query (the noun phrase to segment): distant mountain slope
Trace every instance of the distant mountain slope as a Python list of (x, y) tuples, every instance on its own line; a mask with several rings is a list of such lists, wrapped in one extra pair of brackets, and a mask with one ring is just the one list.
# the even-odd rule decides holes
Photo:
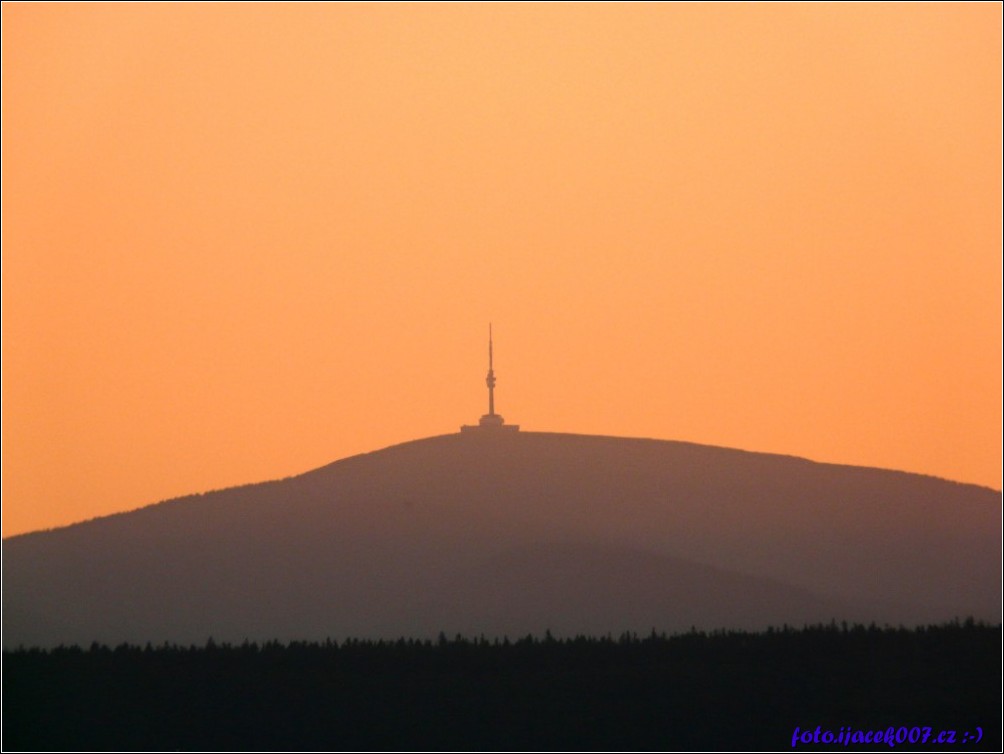
[(1001, 610), (1001, 500), (994, 490), (901, 472), (815, 463), (796, 458), (665, 441), (539, 433), (450, 435), (424, 439), (345, 459), (294, 478), (186, 497), (56, 530), (13, 537), (3, 542), (3, 636), (5, 645), (229, 640), (456, 634), (590, 633), (779, 625), (839, 620), (916, 624), (966, 615), (999, 622)]

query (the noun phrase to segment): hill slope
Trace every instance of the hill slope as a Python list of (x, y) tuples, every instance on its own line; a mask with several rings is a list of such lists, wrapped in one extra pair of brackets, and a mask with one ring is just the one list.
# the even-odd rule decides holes
[(747, 628), (836, 620), (914, 624), (968, 615), (997, 622), (1001, 608), (1001, 512), (999, 492), (902, 472), (814, 463), (806, 460), (675, 442), (538, 433), (497, 436), (447, 434), (345, 459), (290, 479), (187, 497), (64, 528), (9, 538), (3, 545), (4, 646), (69, 643), (226, 640), (422, 636), (449, 634), (595, 633), (725, 627)]

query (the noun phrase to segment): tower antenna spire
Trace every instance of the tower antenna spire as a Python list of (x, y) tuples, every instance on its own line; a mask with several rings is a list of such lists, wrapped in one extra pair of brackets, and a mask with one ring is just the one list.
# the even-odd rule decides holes
[(489, 407), (488, 416), (495, 416), (494, 403), (494, 389), (496, 382), (493, 369), (493, 352), (492, 329), (491, 323), (489, 323), (489, 343), (488, 347), (489, 359), (489, 368), (486, 380), (489, 394)]
[(493, 342), (492, 323), (489, 322), (488, 357), (488, 370), (486, 380), (488, 391), (488, 413), (482, 416), (477, 425), (461, 425), (461, 432), (490, 433), (501, 432), (505, 434), (519, 431), (519, 425), (506, 424), (503, 417), (495, 412), (494, 395), (496, 380), (493, 364)]

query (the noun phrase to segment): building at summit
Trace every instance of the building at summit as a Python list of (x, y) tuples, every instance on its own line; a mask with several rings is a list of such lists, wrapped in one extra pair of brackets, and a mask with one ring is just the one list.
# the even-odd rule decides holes
[(514, 432), (519, 430), (519, 425), (505, 424), (503, 417), (495, 412), (494, 391), (496, 380), (493, 368), (493, 346), (491, 324), (489, 324), (489, 342), (488, 346), (489, 366), (486, 381), (488, 389), (488, 413), (482, 416), (477, 425), (461, 425), (461, 432), (500, 432), (505, 431)]

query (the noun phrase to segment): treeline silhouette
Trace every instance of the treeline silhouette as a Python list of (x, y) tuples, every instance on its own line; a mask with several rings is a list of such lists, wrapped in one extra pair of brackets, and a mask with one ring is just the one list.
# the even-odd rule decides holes
[[(102, 646), (5, 651), (3, 655), (3, 749), (17, 750), (480, 749), (789, 749), (794, 729), (880, 729), (917, 726), (958, 731), (956, 743), (947, 749), (1000, 750), (1001, 741), (1001, 627), (966, 621), (914, 629), (837, 624), (752, 633), (731, 631), (661, 635), (558, 639), (551, 636), (496, 640), (439, 637), (438, 642), (421, 640), (218, 644), (210, 640), (203, 646)], [(983, 730), (980, 744), (962, 743), (963, 734)], [(852, 744), (818, 748), (879, 748)]]

